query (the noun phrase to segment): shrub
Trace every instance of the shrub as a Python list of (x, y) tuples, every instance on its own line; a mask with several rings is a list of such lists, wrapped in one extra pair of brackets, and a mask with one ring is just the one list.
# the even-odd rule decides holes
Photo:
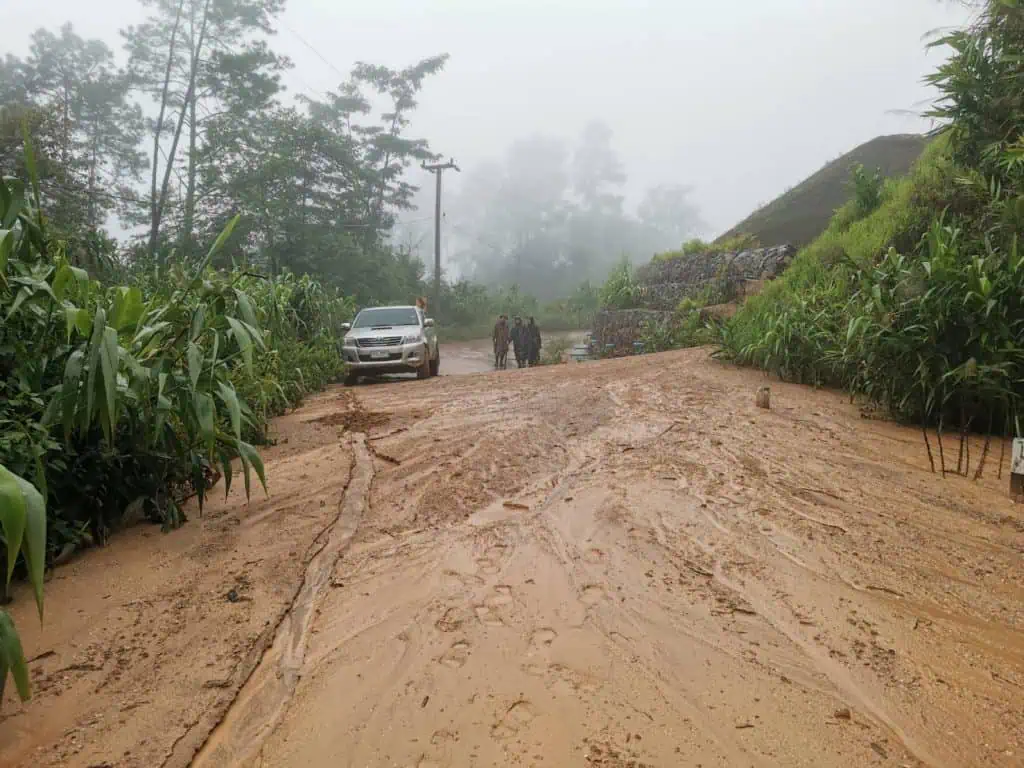
[[(787, 273), (750, 301), (719, 333), (719, 354), (798, 381), (839, 385), (887, 409), (893, 416), (920, 424), (957, 425), (962, 434), (978, 424), (988, 433), (1021, 433), (1019, 418), (1024, 390), (1024, 259), (1021, 249), (1024, 221), (1024, 83), (1024, 9), (1017, 3), (990, 0), (973, 26), (946, 36), (938, 42), (952, 46), (953, 54), (929, 80), (942, 95), (931, 115), (947, 122), (942, 136), (932, 143), (907, 177), (878, 191), (877, 178), (854, 175), (855, 199), (837, 213), (826, 233), (800, 252)], [(971, 462), (962, 438), (956, 470), (967, 474)], [(983, 471), (987, 443), (975, 477)], [(946, 465), (940, 441), (939, 457), (945, 472)], [(878, 206), (866, 216), (859, 215), (876, 202)]]
[(637, 294), (637, 287), (634, 279), (632, 267), (628, 259), (623, 259), (612, 271), (599, 292), (601, 306), (608, 309), (628, 309), (636, 306)]
[(857, 163), (851, 169), (850, 187), (852, 192), (851, 204), (857, 218), (862, 218), (878, 208), (882, 201), (884, 183), (880, 168), (872, 174), (865, 170), (863, 164)]
[(182, 501), (195, 494), (202, 509), (207, 492), (221, 474), (229, 491), (232, 460), (240, 460), (247, 495), (253, 471), (265, 487), (263, 465), (253, 443), (265, 439), (267, 419), (341, 373), (333, 332), (351, 311), (350, 302), (327, 292), (309, 278), (263, 279), (240, 270), (218, 271), (208, 266), (233, 232), (231, 222), (198, 265), (177, 264), (124, 285), (103, 285), (67, 261), (63, 242), (50, 238), (36, 200), (17, 179), (0, 180), (0, 349), (0, 463), (18, 476), (31, 477), (48, 503), (48, 558), (106, 537), (131, 505), (168, 527), (184, 521)]
[(540, 361), (542, 365), (556, 365), (565, 362), (565, 355), (572, 346), (572, 341), (564, 337), (549, 338), (542, 346), (542, 355)]

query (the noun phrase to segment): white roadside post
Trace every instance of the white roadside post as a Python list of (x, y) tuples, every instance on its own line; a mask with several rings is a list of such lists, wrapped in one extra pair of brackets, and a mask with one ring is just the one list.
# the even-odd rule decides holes
[(1015, 438), (1013, 441), (1012, 450), (1010, 484), (1010, 496), (1016, 501), (1020, 501), (1024, 500), (1024, 438)]

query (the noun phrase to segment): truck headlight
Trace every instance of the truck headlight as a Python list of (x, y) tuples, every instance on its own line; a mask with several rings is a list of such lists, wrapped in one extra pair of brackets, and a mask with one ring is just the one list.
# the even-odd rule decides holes
[(356, 341), (354, 337), (346, 336), (343, 340), (343, 347), (348, 348), (353, 348), (357, 346)]
[(416, 344), (424, 342), (423, 336), (417, 332), (416, 334), (406, 335), (403, 339), (403, 344)]

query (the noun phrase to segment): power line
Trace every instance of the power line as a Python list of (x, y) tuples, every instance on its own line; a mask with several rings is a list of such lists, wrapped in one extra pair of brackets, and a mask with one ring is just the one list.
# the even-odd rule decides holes
[(306, 47), (325, 63), (329, 67), (337, 73), (343, 78), (349, 76), (330, 61), (314, 47), (282, 20), (281, 25)]

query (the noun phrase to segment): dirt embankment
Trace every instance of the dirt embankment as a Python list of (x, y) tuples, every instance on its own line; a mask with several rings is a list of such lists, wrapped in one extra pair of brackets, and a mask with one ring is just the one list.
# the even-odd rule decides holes
[(1024, 766), (1024, 514), (1007, 500), (1003, 481), (932, 476), (919, 434), (862, 418), (840, 395), (773, 383), (771, 412), (753, 406), (761, 376), (720, 366), (693, 352), (360, 387), (358, 415), (344, 393), (327, 394), (278, 424), (283, 442), (266, 452), (272, 495), (245, 506), (236, 494), (172, 535), (142, 528), (60, 570), (48, 585), (46, 630), (40, 637), (19, 605), (38, 695), (25, 709), (7, 700), (0, 725), (2, 765), (429, 766), (1000, 766)]

